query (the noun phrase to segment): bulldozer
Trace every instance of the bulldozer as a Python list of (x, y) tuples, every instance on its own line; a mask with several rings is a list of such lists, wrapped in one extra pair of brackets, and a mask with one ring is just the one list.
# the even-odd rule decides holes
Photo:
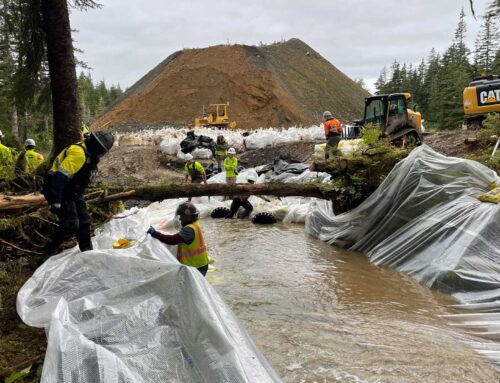
[(210, 109), (206, 114), (204, 106), (203, 109), (203, 117), (195, 118), (194, 123), (195, 128), (205, 127), (212, 127), (221, 128), (228, 129), (226, 128), (234, 129), (237, 127), (237, 123), (234, 121), (229, 123), (228, 107), (229, 103), (224, 104), (210, 104)]
[(416, 104), (413, 110), (407, 106), (411, 98), (411, 93), (395, 93), (391, 94), (378, 95), (365, 98), (364, 118), (361, 120), (354, 121), (351, 127), (351, 132), (352, 138), (358, 136), (362, 127), (369, 125), (378, 125), (381, 129), (382, 137), (390, 137), (391, 141), (396, 143), (406, 141), (407, 138), (412, 137), (419, 144), (422, 140), (422, 135), (423, 131), (421, 114), (416, 109)]
[(482, 122), (488, 113), (500, 113), (500, 75), (490, 75), (488, 76), (481, 76), (473, 79), (469, 86), (464, 89), (463, 94), (463, 105), (468, 125), (473, 128), (482, 128)]

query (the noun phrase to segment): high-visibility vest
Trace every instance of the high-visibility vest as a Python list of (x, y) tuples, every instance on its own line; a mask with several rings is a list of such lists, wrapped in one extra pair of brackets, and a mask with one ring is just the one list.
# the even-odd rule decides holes
[(192, 179), (200, 179), (205, 172), (205, 171), (203, 167), (199, 162), (195, 161), (190, 164), (186, 164), (185, 167), (185, 173), (189, 175)]
[(90, 184), (92, 173), (98, 168), (92, 160), (90, 155), (86, 147), (85, 143), (76, 143), (61, 151), (54, 161), (51, 168), (48, 173), (53, 174), (60, 172), (68, 177), (69, 181), (66, 187), (70, 190), (81, 192)]
[(226, 141), (224, 141), (220, 143), (218, 142), (216, 142), (216, 149), (215, 154), (218, 156), (226, 156), (227, 154), (228, 145)]
[(43, 162), (44, 158), (41, 154), (36, 152), (30, 149), (25, 151), (26, 166), (25, 171), (29, 173), (33, 173), (36, 168)]
[(236, 174), (238, 161), (236, 157), (226, 157), (224, 161), (224, 168), (226, 173), (226, 177), (228, 178), (232, 178), (236, 177)]
[(324, 126), (324, 131), (325, 137), (341, 135), (342, 134), (342, 130), (340, 121), (334, 118), (329, 120), (325, 121)]
[(0, 143), (0, 179), (12, 177), (13, 175), (13, 160), (11, 152), (9, 148)]
[(195, 222), (185, 226), (192, 228), (194, 231), (195, 237), (193, 241), (189, 244), (182, 243), (178, 245), (177, 256), (178, 261), (185, 265), (195, 267), (197, 268), (202, 267), (208, 264), (208, 255), (207, 250), (204, 239), (203, 233), (199, 221), (195, 221)]

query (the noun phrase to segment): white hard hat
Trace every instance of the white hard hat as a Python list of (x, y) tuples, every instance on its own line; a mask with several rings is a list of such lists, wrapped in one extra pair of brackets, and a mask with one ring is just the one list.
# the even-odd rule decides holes
[(323, 113), (323, 117), (324, 119), (333, 117), (332, 113), (330, 111), (326, 111)]
[(236, 150), (233, 148), (229, 148), (227, 153), (230, 154), (236, 154)]
[(26, 139), (25, 143), (25, 147), (30, 146), (36, 146), (36, 144), (34, 140), (29, 138), (27, 139)]
[(194, 157), (189, 153), (185, 155), (185, 160), (190, 161), (191, 159), (192, 161)]

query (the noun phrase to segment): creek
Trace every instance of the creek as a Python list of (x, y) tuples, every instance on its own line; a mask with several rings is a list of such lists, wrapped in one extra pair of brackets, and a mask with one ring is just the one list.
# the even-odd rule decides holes
[(243, 323), (257, 345), (284, 382), (496, 382), (500, 380), (500, 373), (468, 345), (474, 338), (449, 325), (441, 315), (458, 313), (448, 305), (455, 303), (450, 296), (428, 289), (407, 276), (391, 269), (374, 266), (361, 254), (328, 245), (306, 234), (303, 225), (291, 224), (278, 224), (270, 226), (259, 226), (241, 220), (215, 220), (208, 218), (203, 220), (206, 239), (217, 270), (209, 273), (207, 278)]

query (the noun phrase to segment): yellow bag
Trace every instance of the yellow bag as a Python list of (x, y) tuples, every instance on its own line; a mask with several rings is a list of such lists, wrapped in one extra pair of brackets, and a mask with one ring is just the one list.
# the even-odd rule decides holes
[(130, 247), (134, 245), (137, 241), (135, 240), (129, 240), (121, 238), (112, 244), (112, 247), (115, 249), (125, 249)]
[(483, 194), (478, 196), (477, 199), (482, 202), (488, 202), (498, 204), (500, 203), (500, 187), (495, 187), (495, 188), (486, 193)]

